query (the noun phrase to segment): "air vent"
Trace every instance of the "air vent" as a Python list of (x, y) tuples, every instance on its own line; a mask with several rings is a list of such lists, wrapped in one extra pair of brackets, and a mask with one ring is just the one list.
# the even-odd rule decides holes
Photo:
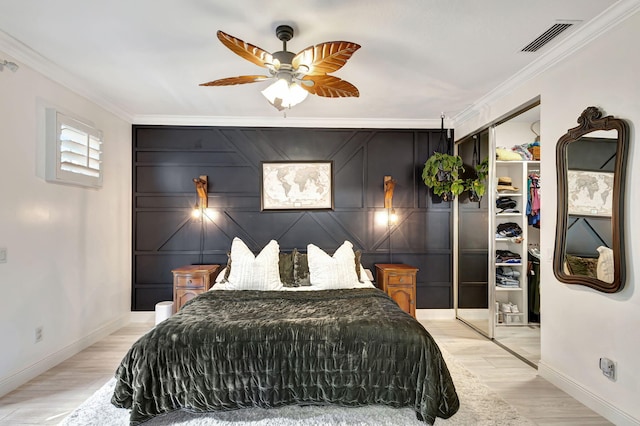
[(524, 52), (536, 52), (554, 39), (567, 29), (574, 25), (575, 22), (558, 22), (553, 25), (542, 34), (526, 46), (520, 51)]

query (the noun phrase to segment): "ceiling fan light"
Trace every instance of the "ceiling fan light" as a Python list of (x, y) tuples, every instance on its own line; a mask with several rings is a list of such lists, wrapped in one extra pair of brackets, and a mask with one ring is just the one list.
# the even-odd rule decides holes
[(300, 103), (306, 99), (308, 92), (304, 89), (297, 82), (289, 83), (285, 78), (279, 79), (261, 92), (273, 106), (280, 110), (286, 108), (290, 108)]

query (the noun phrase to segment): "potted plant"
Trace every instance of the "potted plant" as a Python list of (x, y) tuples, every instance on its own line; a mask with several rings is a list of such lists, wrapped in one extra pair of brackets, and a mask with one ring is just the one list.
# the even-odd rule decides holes
[(444, 153), (434, 152), (432, 156), (427, 159), (423, 169), (422, 178), (426, 186), (430, 188), (435, 195), (440, 197), (445, 201), (450, 201), (453, 197), (462, 193), (465, 189), (464, 182), (460, 176), (464, 169), (461, 157)]
[(488, 157), (487, 157), (478, 164), (474, 166), (474, 176), (465, 180), (464, 183), (465, 190), (469, 191), (469, 200), (475, 202), (479, 202), (486, 191), (486, 181), (489, 168)]

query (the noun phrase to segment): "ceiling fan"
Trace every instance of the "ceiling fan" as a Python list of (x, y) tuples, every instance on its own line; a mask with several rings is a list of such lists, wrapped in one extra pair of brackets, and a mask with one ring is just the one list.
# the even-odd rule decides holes
[(359, 91), (353, 84), (334, 76), (327, 74), (341, 68), (346, 62), (361, 46), (355, 43), (343, 41), (326, 42), (311, 46), (295, 54), (286, 50), (286, 43), (293, 38), (294, 31), (290, 25), (281, 25), (276, 28), (276, 35), (283, 43), (283, 50), (270, 53), (254, 45), (245, 42), (222, 31), (217, 31), (217, 37), (226, 47), (243, 58), (259, 66), (267, 68), (269, 75), (247, 75), (220, 79), (200, 84), (200, 86), (224, 86), (251, 83), (269, 80), (276, 80), (273, 84), (261, 92), (278, 111), (291, 107), (303, 101), (309, 93), (325, 97), (359, 97)]

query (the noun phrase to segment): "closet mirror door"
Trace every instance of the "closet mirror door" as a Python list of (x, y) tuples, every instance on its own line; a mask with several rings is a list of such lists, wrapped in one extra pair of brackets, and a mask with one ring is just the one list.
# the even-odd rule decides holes
[[(489, 301), (490, 295), (488, 281), (488, 210), (490, 196), (486, 193), (478, 202), (465, 190), (457, 199), (457, 296), (457, 317), (489, 337), (493, 337), (493, 325), (491, 321), (492, 315), (489, 308)], [(464, 180), (474, 174), (474, 166), (489, 155), (489, 130), (480, 133), (462, 140), (457, 145), (457, 153), (463, 160), (465, 171)], [(491, 186), (487, 181), (487, 191)]]
[(625, 175), (628, 127), (624, 121), (610, 116), (602, 118), (602, 113), (595, 107), (588, 107), (578, 119), (579, 126), (569, 130), (559, 141), (557, 147), (558, 187), (558, 209), (556, 246), (554, 260), (554, 272), (558, 280), (565, 283), (584, 285), (609, 294), (623, 289), (625, 268), (623, 245), (623, 195)]

